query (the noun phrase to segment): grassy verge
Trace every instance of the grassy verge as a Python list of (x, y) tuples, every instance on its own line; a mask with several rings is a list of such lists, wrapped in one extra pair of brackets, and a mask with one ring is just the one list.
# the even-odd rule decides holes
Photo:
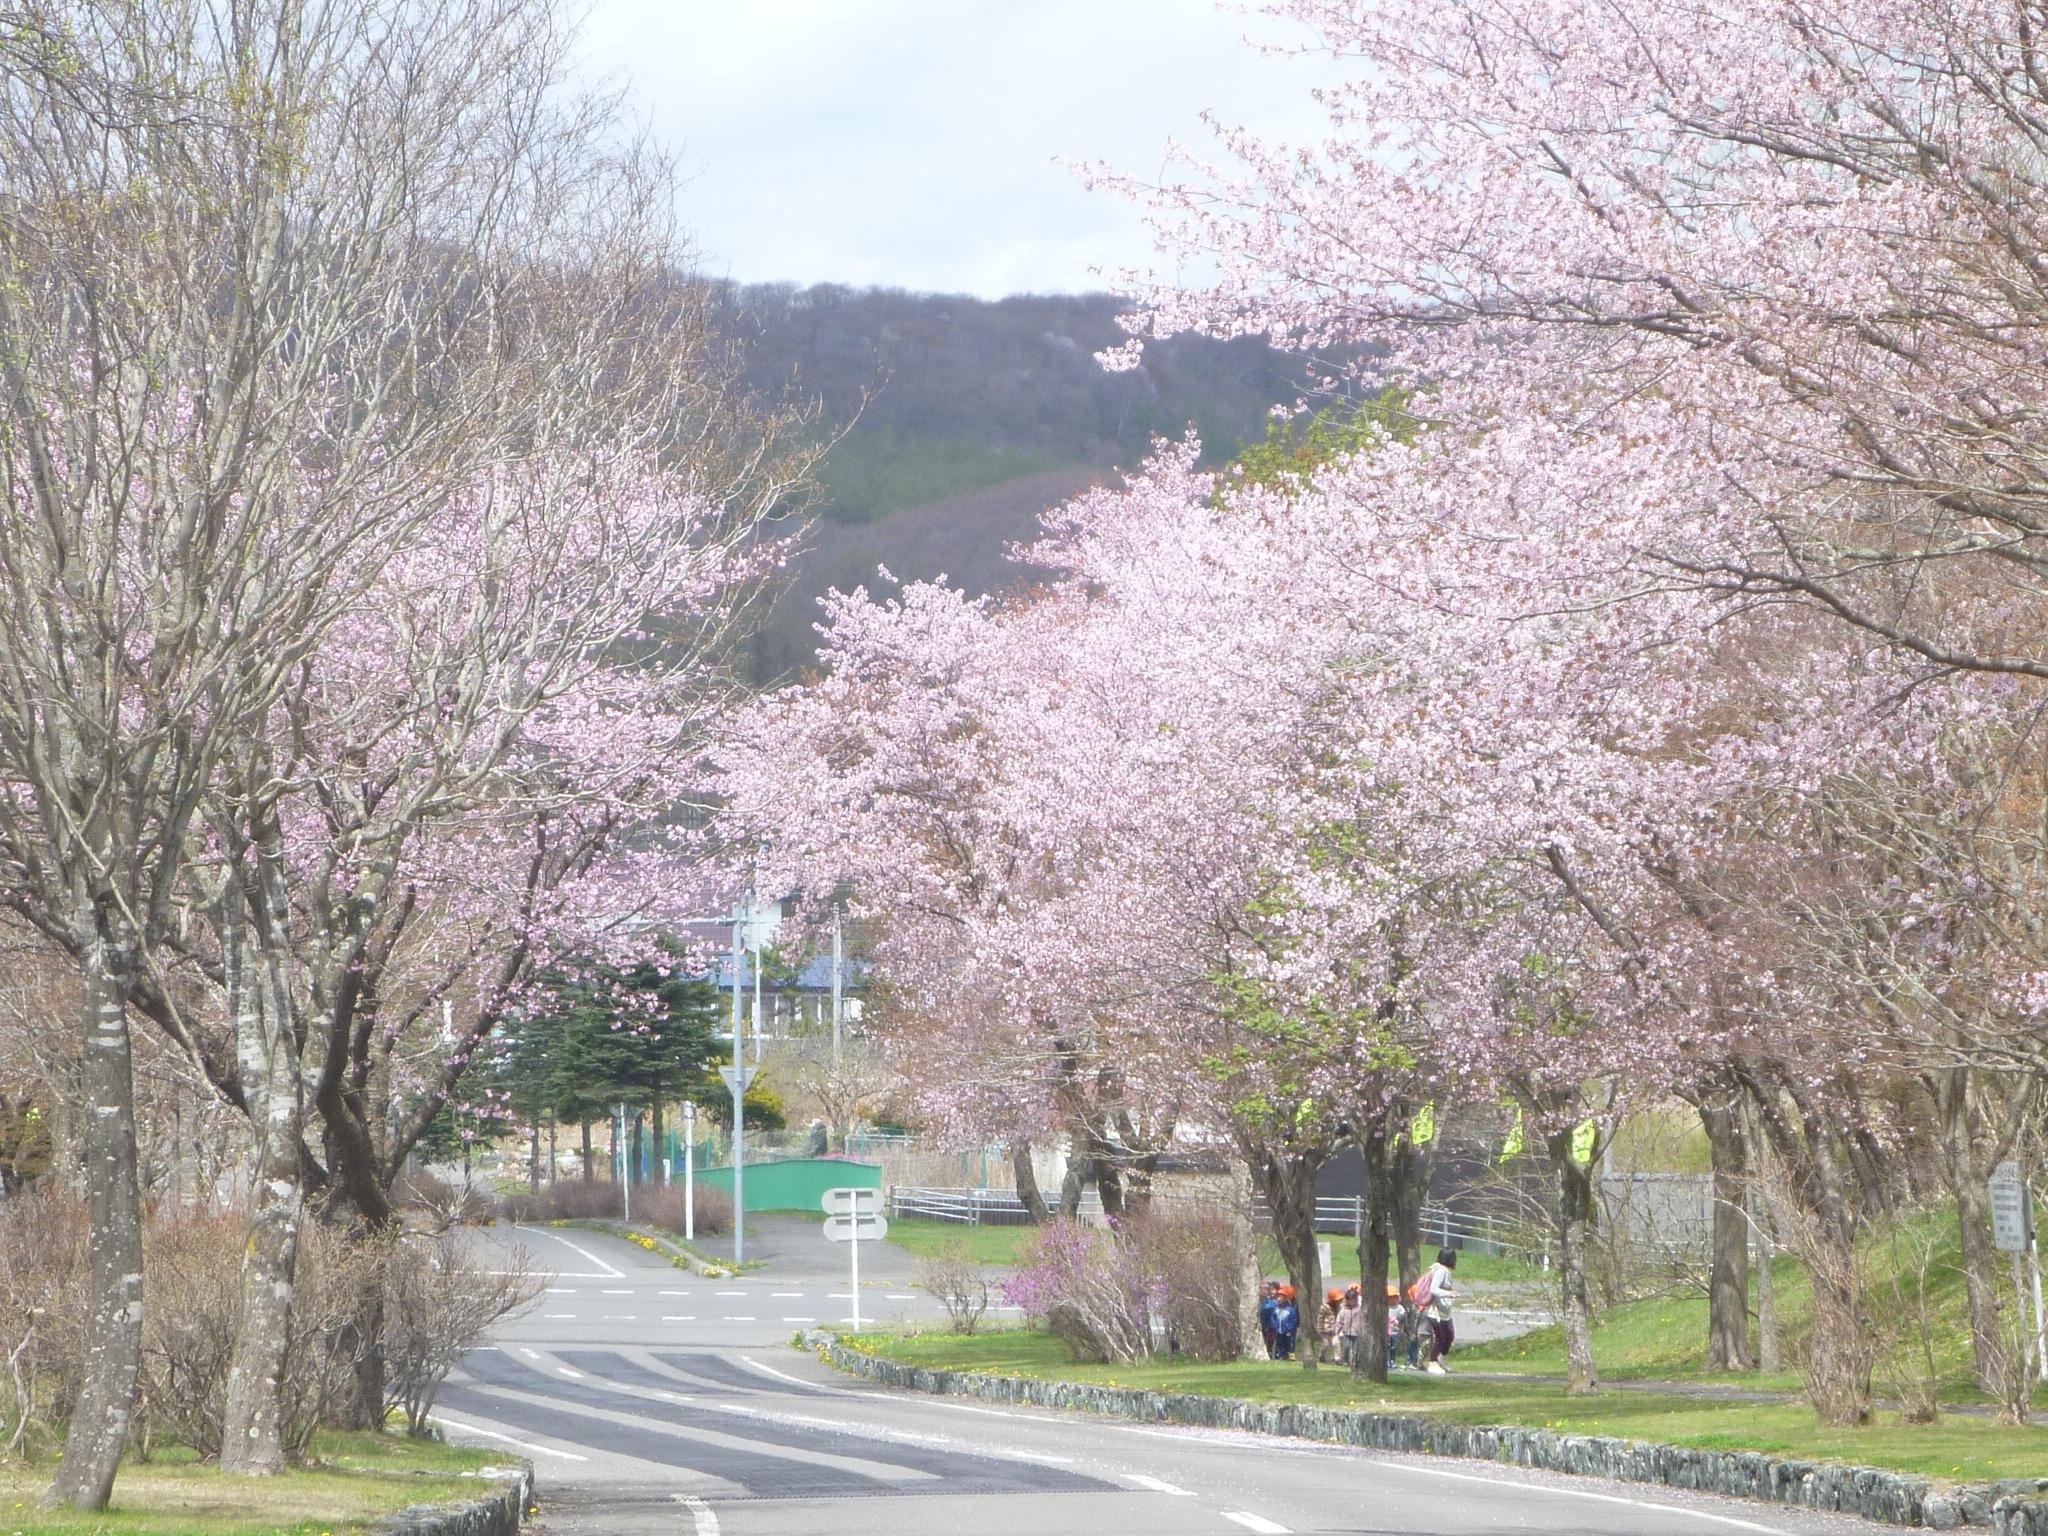
[[(1933, 1362), (1932, 1373), (1941, 1402), (1971, 1406), (1987, 1401), (1977, 1387), (1954, 1210), (1937, 1208), (1894, 1221), (1873, 1223), (1859, 1246), (1869, 1310), (1878, 1331), (1877, 1393), (1900, 1397), (1902, 1380), (1926, 1374), (1918, 1339), (1923, 1313)], [(1773, 1374), (1714, 1375), (1706, 1371), (1707, 1303), (1703, 1296), (1650, 1299), (1603, 1309), (1594, 1322), (1594, 1351), (1602, 1377), (1609, 1380), (1696, 1380), (1757, 1389), (1796, 1391), (1803, 1385), (1795, 1369)], [(1549, 1327), (1512, 1339), (1460, 1349), (1469, 1368), (1542, 1375), (1564, 1373), (1566, 1367), (1562, 1329)], [(1782, 1258), (1772, 1268), (1786, 1361), (1797, 1361), (1811, 1327), (1811, 1287), (1802, 1265)]]
[(318, 1465), (294, 1469), (272, 1479), (229, 1478), (177, 1446), (159, 1450), (148, 1463), (124, 1463), (108, 1511), (94, 1514), (42, 1510), (38, 1505), (55, 1467), (50, 1464), (0, 1467), (0, 1532), (7, 1536), (236, 1536), (355, 1536), (390, 1514), (413, 1504), (463, 1501), (479, 1496), (478, 1469), (506, 1463), (503, 1455), (451, 1447), (438, 1442), (372, 1434), (323, 1434), (314, 1446)]
[[(918, 1257), (928, 1256), (949, 1243), (965, 1243), (971, 1256), (979, 1262), (1009, 1267), (1018, 1265), (1038, 1236), (1036, 1226), (980, 1226), (908, 1217), (892, 1221), (887, 1239)], [(1466, 1253), (1459, 1256), (1458, 1277), (1466, 1281), (1539, 1284), (1547, 1279), (1539, 1268), (1516, 1259)], [(1340, 1235), (1332, 1238), (1332, 1281), (1356, 1280), (1359, 1270), (1356, 1243)], [(1284, 1275), (1287, 1271), (1276, 1246), (1268, 1239), (1261, 1242), (1260, 1263), (1263, 1274)]]
[(2048, 1462), (2048, 1433), (2038, 1428), (2002, 1428), (1987, 1421), (1947, 1418), (1933, 1425), (1904, 1425), (1891, 1415), (1857, 1429), (1823, 1429), (1805, 1405), (1704, 1401), (1675, 1393), (1612, 1390), (1589, 1399), (1568, 1397), (1560, 1387), (1537, 1383), (1485, 1381), (1404, 1373), (1384, 1385), (1354, 1382), (1339, 1368), (1313, 1371), (1263, 1362), (1206, 1365), (1172, 1362), (1120, 1365), (1073, 1364), (1050, 1334), (1028, 1330), (1009, 1330), (967, 1338), (946, 1334), (863, 1336), (850, 1342), (885, 1358), (927, 1367), (1046, 1379), (1063, 1379), (1148, 1389), (1434, 1415), (1465, 1423), (1525, 1425), (1716, 1450), (1740, 1450), (1885, 1468), (1962, 1482), (2040, 1475)]

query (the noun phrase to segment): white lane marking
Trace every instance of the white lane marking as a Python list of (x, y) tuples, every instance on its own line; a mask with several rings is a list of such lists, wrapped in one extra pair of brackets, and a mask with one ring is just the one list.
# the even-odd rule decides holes
[(846, 1293), (828, 1293), (827, 1299), (841, 1299), (850, 1300), (854, 1299), (854, 1293), (848, 1292)]
[(745, 1290), (721, 1290), (714, 1293), (720, 1297), (742, 1297), (748, 1294)]
[(565, 1366), (557, 1367), (559, 1374), (574, 1379), (584, 1379), (584, 1373)]
[(668, 1322), (676, 1322), (695, 1321), (695, 1315), (663, 1315), (661, 1320)]
[(593, 1265), (601, 1274), (597, 1277), (625, 1278), (624, 1273), (593, 1253), (556, 1233), (543, 1228), (525, 1227), (515, 1227), (516, 1231), (528, 1232), (560, 1242)]
[(691, 1513), (695, 1529), (695, 1536), (719, 1536), (719, 1523), (714, 1513), (699, 1496), (677, 1494), (672, 1496)]
[(913, 1300), (918, 1299), (915, 1293), (885, 1293), (886, 1299), (899, 1300)]
[(577, 1294), (577, 1288), (573, 1287), (549, 1287), (547, 1294)]
[[(596, 1272), (550, 1270), (551, 1277), (558, 1279), (593, 1279), (618, 1277), (616, 1271), (609, 1275)], [(533, 1270), (494, 1270), (488, 1272), (496, 1275), (507, 1276), (532, 1274)]]
[(729, 1315), (725, 1316), (723, 1320), (730, 1321), (743, 1321), (750, 1322), (758, 1320), (754, 1315)]
[(815, 1323), (817, 1320), (815, 1316), (792, 1316), (786, 1315), (781, 1320), (788, 1323)]
[(611, 1295), (629, 1295), (633, 1294), (632, 1290), (625, 1288), (608, 1288), (602, 1290), (600, 1294)]
[(607, 1321), (637, 1321), (636, 1316), (627, 1314), (604, 1314), (601, 1319)]
[(804, 1293), (790, 1292), (775, 1292), (770, 1294), (771, 1299), (801, 1299)]
[(744, 1364), (755, 1370), (790, 1383), (806, 1387), (814, 1387), (854, 1395), (839, 1387), (826, 1383), (814, 1383), (795, 1376), (764, 1363), (752, 1357), (740, 1356)]
[(1575, 1488), (1489, 1477), (1409, 1464), (1405, 1461), (1388, 1459), (1375, 1464), (1415, 1474), (1604, 1502), (1718, 1523), (1744, 1530), (1777, 1536), (1780, 1529), (1722, 1514)]
[(1122, 1476), (1126, 1482), (1149, 1491), (1173, 1496), (1192, 1497), (1191, 1491), (1154, 1477), (1137, 1473), (1126, 1473)]
[(542, 1314), (544, 1320), (554, 1320), (573, 1319), (574, 1314), (569, 1313)]
[(534, 1349), (522, 1347), (521, 1353), (529, 1358), (538, 1358), (538, 1353)]
[(1253, 1513), (1242, 1511), (1223, 1511), (1225, 1518), (1260, 1536), (1288, 1536), (1288, 1528)]
[(476, 1434), (503, 1441), (530, 1453), (578, 1462), (587, 1462), (589, 1457), (528, 1442), (489, 1428), (450, 1418), (446, 1415), (437, 1411), (432, 1415), (433, 1421), (464, 1432)]
[(684, 1297), (691, 1293), (684, 1290), (664, 1290), (658, 1291), (657, 1295), (668, 1297)]

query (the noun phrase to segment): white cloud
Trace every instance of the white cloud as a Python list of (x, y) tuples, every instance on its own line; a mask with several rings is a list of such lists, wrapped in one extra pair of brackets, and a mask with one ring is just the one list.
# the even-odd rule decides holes
[(1263, 56), (1238, 41), (1248, 29), (1275, 38), (1265, 19), (1215, 11), (1206, 0), (752, 0), (592, 0), (582, 53), (588, 77), (624, 83), (688, 176), (681, 209), (711, 271), (744, 280), (836, 281), (995, 295), (1023, 290), (1072, 291), (1102, 286), (1090, 270), (1149, 264), (1152, 254), (1136, 209), (1116, 198), (1084, 190), (1059, 160), (1104, 160), (1141, 175), (1156, 173), (1167, 138), (1200, 139), (1202, 110), (1282, 138), (1313, 134), (1319, 120), (1307, 91), (1331, 71), (1325, 62)]

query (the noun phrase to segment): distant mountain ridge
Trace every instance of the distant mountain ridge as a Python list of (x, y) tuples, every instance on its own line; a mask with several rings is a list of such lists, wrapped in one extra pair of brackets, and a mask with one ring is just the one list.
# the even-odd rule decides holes
[(846, 431), (821, 468), (825, 500), (814, 528), (755, 637), (748, 668), (757, 683), (783, 678), (807, 664), (815, 652), (816, 599), (824, 590), (872, 583), (878, 562), (906, 581), (944, 574), (971, 591), (1000, 590), (1021, 578), (1004, 548), (1032, 533), (1037, 513), (1143, 460), (1155, 436), (1177, 438), (1194, 427), (1211, 462), (1231, 457), (1242, 443), (1263, 438), (1270, 411), (1305, 394), (1310, 380), (1302, 360), (1255, 339), (1176, 338), (1148, 344), (1141, 367), (1116, 374), (1101, 369), (1094, 356), (1125, 338), (1115, 319), (1123, 304), (1112, 295), (1022, 295), (993, 301), (883, 289), (724, 284), (715, 289), (716, 321), (744, 352), (744, 384), (767, 397), (817, 401), (824, 432)]

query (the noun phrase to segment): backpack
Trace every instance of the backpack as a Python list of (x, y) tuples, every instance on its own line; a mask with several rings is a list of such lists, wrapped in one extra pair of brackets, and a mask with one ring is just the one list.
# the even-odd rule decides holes
[(1435, 1271), (1433, 1266), (1424, 1272), (1410, 1288), (1408, 1294), (1409, 1299), (1418, 1310), (1425, 1308), (1430, 1304), (1435, 1288)]

